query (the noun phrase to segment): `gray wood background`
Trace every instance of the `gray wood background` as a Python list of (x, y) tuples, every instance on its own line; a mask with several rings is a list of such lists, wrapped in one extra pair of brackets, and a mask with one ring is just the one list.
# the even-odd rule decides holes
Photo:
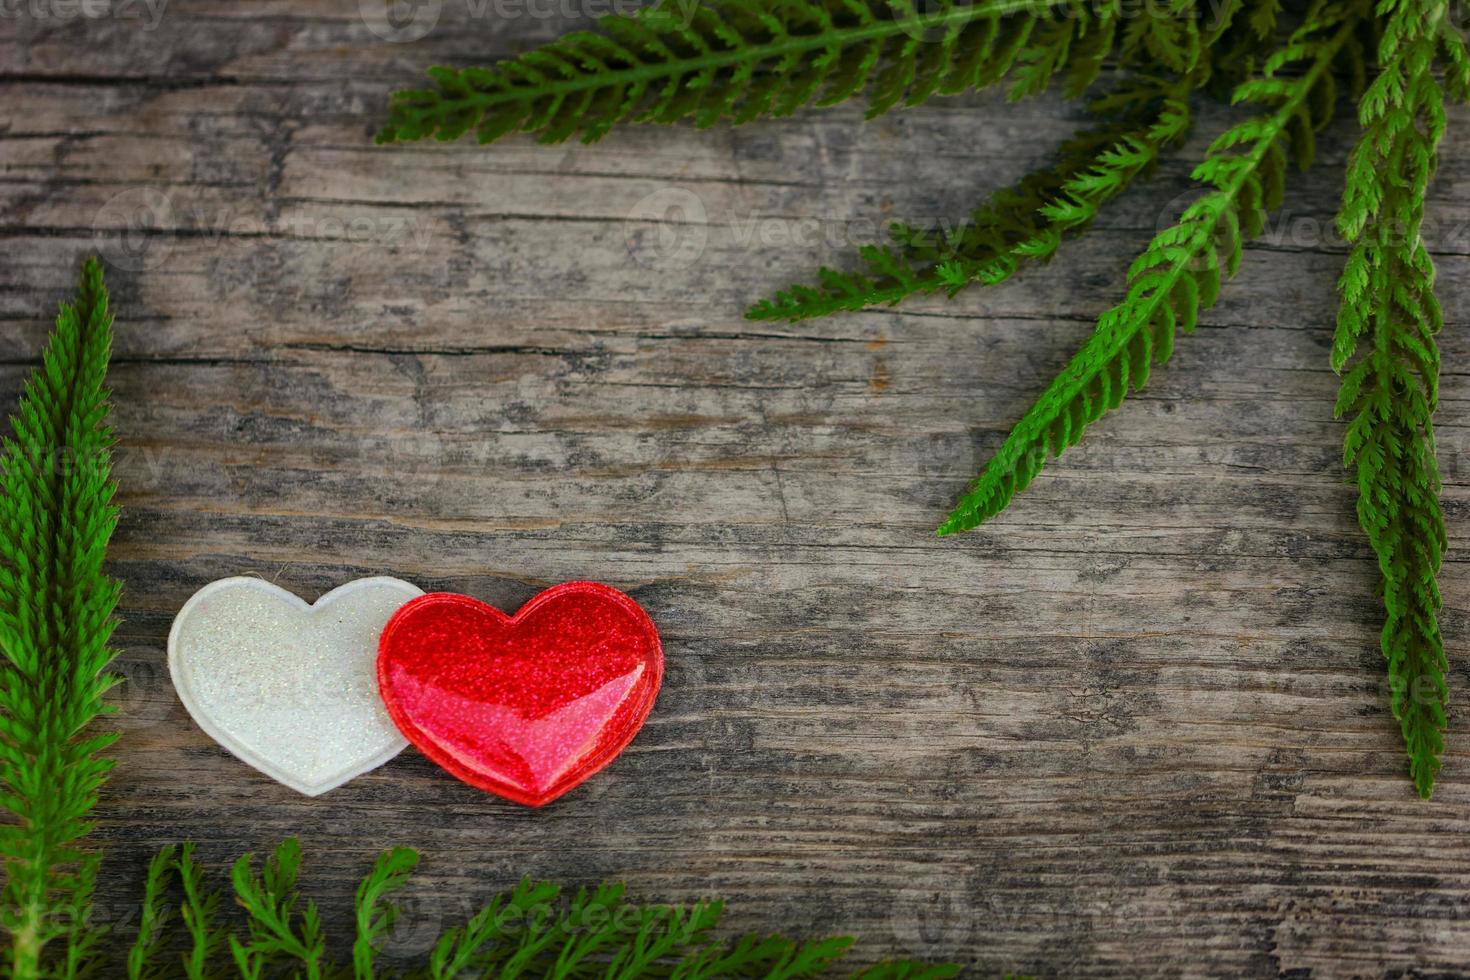
[[(608, 4), (443, 0), (431, 31), (411, 43), (383, 40), (350, 2), (117, 1), (90, 19), (65, 0), (19, 0), (0, 19), (0, 402), (11, 405), (85, 253), (105, 256), (118, 317), (115, 386), (124, 515), (111, 566), (125, 584), (119, 765), (105, 792), (97, 835), (108, 851), (99, 913), (127, 933), (142, 865), (159, 844), (191, 837), (215, 865), (296, 833), (340, 950), (353, 884), (381, 845), (416, 844), (425, 856), (394, 955), (420, 954), (437, 931), (525, 873), (579, 883), (617, 876), (644, 900), (727, 896), (731, 928), (862, 935), (860, 961), (902, 954), (960, 958), (982, 976), (1013, 969), (1054, 976), (1461, 976), (1470, 959), (1470, 733), (1467, 729), (1467, 386), (1470, 120), (1458, 112), (1431, 208), (1447, 323), (1439, 442), (1452, 551), (1442, 577), (1456, 701), (1442, 781), (1433, 803), (1413, 796), (1382, 676), (1374, 565), (1354, 521), (1327, 361), (1341, 246), (1328, 234), (1352, 123), (1330, 130), (1318, 164), (1175, 361), (986, 529), (956, 540), (931, 534), (958, 492), (1118, 293), (1126, 264), (1187, 190), (1189, 161), (1226, 117), (1210, 110), (1192, 147), (1054, 262), (998, 288), (791, 327), (743, 321), (744, 305), (875, 238), (886, 221), (953, 222), (991, 189), (1041, 163), (1080, 120), (1076, 107), (975, 95), (862, 123), (860, 106), (722, 130), (627, 128), (598, 146), (370, 145), (388, 94), (436, 63), (473, 64), (542, 42)], [(514, 608), (552, 582), (593, 577), (632, 592), (663, 630), (669, 673), (649, 724), (620, 762), (548, 810), (525, 811), (455, 782), (414, 752), (318, 800), (302, 799), (235, 761), (194, 727), (169, 688), (162, 649), (173, 613), (204, 582), (235, 573), (259, 573), (310, 598), (357, 575), (389, 573)]]

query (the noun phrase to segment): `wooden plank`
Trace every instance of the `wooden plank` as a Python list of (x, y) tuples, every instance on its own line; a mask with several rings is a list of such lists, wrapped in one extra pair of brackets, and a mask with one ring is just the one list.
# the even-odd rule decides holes
[[(1321, 161), (1176, 359), (983, 531), (952, 541), (931, 535), (946, 508), (1117, 293), (1126, 264), (1187, 190), (1190, 161), (1229, 114), (1208, 109), (1198, 138), (1052, 263), (997, 288), (793, 326), (743, 321), (744, 306), (880, 234), (885, 221), (955, 222), (986, 192), (1040, 163), (1080, 120), (1075, 106), (970, 95), (864, 123), (858, 106), (727, 130), (629, 129), (594, 147), (369, 145), (387, 93), (435, 63), (466, 64), (525, 48), (567, 26), (561, 17), (484, 19), (447, 0), (437, 29), (413, 44), (381, 43), (348, 4), (169, 2), (153, 30), (115, 20), (48, 25), (0, 19), (0, 401), (12, 403), (81, 256), (101, 248), (119, 310), (115, 384), (125, 513), (111, 565), (125, 583), (119, 761), (97, 832), (108, 849), (99, 914), (127, 936), (145, 857), (162, 843), (191, 838), (216, 865), (296, 833), (307, 850), (310, 886), (341, 945), (353, 884), (380, 845), (415, 844), (426, 856), (395, 956), (420, 954), (439, 930), (524, 873), (581, 883), (620, 876), (640, 898), (729, 897), (731, 928), (861, 932), (863, 957), (916, 953), (1050, 976), (1457, 973), (1470, 958), (1470, 783), (1463, 711), (1454, 708), (1444, 777), (1433, 804), (1413, 798), (1382, 678), (1374, 565), (1354, 521), (1327, 361), (1341, 246), (1328, 235), (1351, 124), (1325, 136)], [(237, 764), (192, 725), (169, 688), (162, 650), (171, 616), (196, 588), (219, 575), (258, 572), (308, 596), (379, 570), (514, 608), (550, 582), (590, 576), (629, 590), (651, 611), (665, 638), (670, 671), (650, 724), (619, 763), (548, 811), (525, 812), (457, 784), (412, 752), (318, 801), (301, 799)], [(1441, 580), (1456, 691), (1470, 689), (1459, 651), (1467, 629), (1467, 335), (1469, 137), (1452, 127), (1431, 204), (1447, 324), (1439, 436), (1452, 550)], [(162, 225), (131, 252), (122, 235), (136, 206), (160, 208)]]

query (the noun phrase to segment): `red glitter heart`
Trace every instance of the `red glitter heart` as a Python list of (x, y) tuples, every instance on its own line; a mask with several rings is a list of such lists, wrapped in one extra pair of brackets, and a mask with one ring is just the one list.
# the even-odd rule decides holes
[(461, 780), (516, 802), (537, 807), (559, 797), (611, 762), (633, 738), (649, 713), (661, 682), (664, 661), (656, 628), (644, 610), (629, 596), (602, 584), (581, 581), (562, 583), (535, 596), (512, 617), (471, 597), (445, 593), (427, 594), (405, 604), (386, 625), (379, 643), (378, 678), (383, 700), (398, 729), (426, 755)]

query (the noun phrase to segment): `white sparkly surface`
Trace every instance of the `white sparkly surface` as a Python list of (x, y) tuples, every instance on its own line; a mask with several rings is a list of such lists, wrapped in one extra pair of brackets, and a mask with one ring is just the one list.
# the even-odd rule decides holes
[(406, 602), (424, 593), (417, 587), (397, 579), (382, 577), (356, 580), (326, 594), (314, 606), (265, 580), (241, 577), (216, 581), (193, 596), (176, 617), (169, 639), (169, 668), (179, 697), (200, 727), (237, 757), (293, 789), (310, 796), (322, 794), (388, 761), (407, 745), (381, 703), (376, 676), (377, 641), (388, 619)]

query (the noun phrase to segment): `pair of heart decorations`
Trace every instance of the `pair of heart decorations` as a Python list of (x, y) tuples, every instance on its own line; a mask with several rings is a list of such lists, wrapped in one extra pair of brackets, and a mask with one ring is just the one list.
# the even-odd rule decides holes
[(594, 582), (566, 582), (540, 593), (512, 616), (468, 596), (424, 591), (395, 577), (366, 578), (343, 585), (311, 604), (263, 579), (236, 576), (211, 583), (193, 596), (175, 618), (168, 641), (168, 666), (180, 699), (199, 726), (238, 758), (302, 794), (317, 796), (384, 764), (412, 743), (429, 759), (467, 783), (523, 805), (540, 806), (565, 793), (611, 762), (632, 740), (650, 711), (662, 680), (663, 658), (659, 636), (650, 618), (631, 597)]

